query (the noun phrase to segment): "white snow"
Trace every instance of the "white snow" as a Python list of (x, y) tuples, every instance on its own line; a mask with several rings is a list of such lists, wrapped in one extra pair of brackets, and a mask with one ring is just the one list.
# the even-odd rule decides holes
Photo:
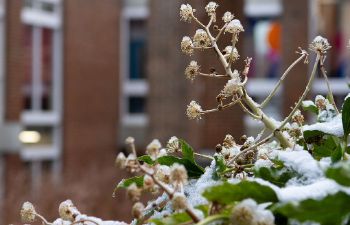
[(302, 107), (306, 107), (305, 108), (307, 107), (314, 106), (316, 107), (316, 106), (313, 101), (309, 100), (304, 101), (302, 103)]
[(303, 131), (307, 131), (308, 130), (312, 131), (315, 130), (320, 131), (324, 133), (334, 135), (338, 137), (342, 137), (344, 134), (341, 117), (341, 115), (339, 115), (329, 120), (331, 121), (321, 123), (317, 123), (310, 125), (304, 125), (303, 127)]
[(213, 175), (215, 171), (215, 167), (216, 163), (214, 159), (210, 165), (211, 166), (206, 168), (205, 173), (195, 182), (190, 182), (190, 184), (186, 186), (185, 187), (185, 192), (188, 197), (188, 201), (194, 206), (195, 206), (208, 203), (207, 202), (207, 201), (202, 195), (203, 191), (209, 187), (210, 187), (218, 184), (222, 182), (213, 180)]
[(290, 182), (302, 184), (307, 184), (312, 182), (322, 177), (323, 173), (323, 172), (319, 166), (317, 161), (313, 159), (313, 158), (307, 151), (303, 150), (301, 146), (296, 146), (295, 150), (292, 150), (288, 149), (285, 151), (279, 151), (278, 154), (278, 159), (284, 162), (284, 165), (288, 168), (290, 168), (298, 173), (301, 177), (297, 177), (290, 181)]

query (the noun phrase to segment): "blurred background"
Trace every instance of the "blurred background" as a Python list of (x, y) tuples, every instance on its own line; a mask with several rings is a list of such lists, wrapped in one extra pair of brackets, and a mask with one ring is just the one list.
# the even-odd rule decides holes
[[(115, 155), (120, 151), (124, 151), (123, 140), (128, 136), (135, 136), (140, 153), (153, 138), (159, 138), (163, 143), (174, 135), (185, 139), (198, 151), (211, 153), (229, 132), (237, 139), (244, 134), (256, 134), (262, 126), (243, 115), (240, 109), (235, 107), (226, 111), (206, 116), (202, 121), (188, 121), (184, 112), (190, 100), (195, 99), (206, 109), (217, 107), (215, 97), (224, 85), (223, 81), (198, 79), (191, 83), (186, 80), (182, 72), (191, 59), (181, 53), (179, 43), (184, 35), (193, 36), (197, 26), (179, 22), (179, 8), (182, 3), (189, 3), (196, 7), (198, 18), (208, 21), (203, 9), (209, 1), (197, 0), (76, 0), (0, 0), (0, 224), (20, 224), (18, 212), (24, 200), (32, 201), (40, 212), (50, 219), (57, 218), (58, 204), (69, 197), (83, 213), (95, 215), (107, 219), (130, 219), (130, 206), (122, 190), (112, 199), (113, 188), (126, 174), (113, 167)], [(294, 53), (299, 46), (306, 49), (311, 40), (318, 34), (327, 37), (333, 47), (328, 55), (326, 64), (338, 105), (349, 91), (348, 83), (350, 56), (346, 46), (350, 37), (350, 0), (219, 0), (218, 19), (226, 11), (232, 11), (244, 24), (245, 31), (240, 37), (238, 48), (242, 59), (253, 56), (253, 63), (249, 76), (248, 91), (258, 101), (262, 101), (272, 89), (283, 70), (299, 56)], [(277, 119), (282, 118), (298, 98), (306, 83), (310, 66), (300, 64), (292, 72), (277, 95), (266, 110)], [(208, 71), (213, 67), (220, 71), (217, 59), (210, 51), (203, 51), (193, 57), (201, 64), (202, 71)], [(327, 94), (326, 84), (318, 78), (313, 86), (310, 98), (314, 98), (315, 94)], [(224, 38), (220, 44), (222, 50), (230, 42)], [(244, 64), (238, 62), (235, 67), (241, 70)]]

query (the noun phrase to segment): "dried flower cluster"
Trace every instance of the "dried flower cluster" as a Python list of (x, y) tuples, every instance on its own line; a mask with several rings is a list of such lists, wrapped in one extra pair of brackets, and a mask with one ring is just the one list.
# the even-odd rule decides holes
[[(288, 67), (266, 99), (260, 103), (255, 102), (245, 88), (252, 58), (246, 58), (244, 68), (234, 67), (240, 56), (237, 45), (239, 34), (245, 30), (240, 21), (230, 12), (223, 13), (222, 21), (217, 21), (217, 3), (209, 2), (204, 9), (209, 18), (208, 24), (203, 24), (195, 15), (196, 10), (189, 4), (182, 4), (180, 8), (180, 20), (187, 22), (194, 21), (199, 26), (194, 35), (182, 37), (181, 49), (184, 54), (192, 56), (196, 50), (204, 51), (208, 49), (214, 50), (222, 66), (221, 70), (214, 69), (205, 74), (197, 61), (191, 60), (185, 71), (186, 78), (193, 81), (198, 77), (204, 77), (226, 79), (226, 83), (216, 97), (217, 107), (206, 111), (195, 101), (191, 101), (186, 110), (189, 119), (199, 120), (206, 114), (223, 110), (237, 104), (245, 113), (263, 124), (264, 128), (256, 137), (243, 135), (236, 141), (232, 135), (227, 134), (222, 142), (216, 145), (214, 155), (206, 155), (195, 152), (185, 141), (174, 136), (169, 139), (164, 148), (159, 140), (155, 139), (146, 146), (144, 155), (138, 157), (134, 138), (130, 137), (124, 140), (129, 149), (128, 153), (119, 152), (114, 163), (120, 169), (126, 170), (135, 176), (121, 181), (116, 188), (124, 188), (129, 199), (134, 203), (131, 212), (134, 219), (129, 225), (154, 224), (160, 225), (177, 224), (197, 224), (201, 225), (214, 224), (234, 225), (325, 224), (341, 225), (350, 223), (350, 209), (348, 205), (350, 201), (350, 152), (348, 144), (348, 137), (350, 133), (350, 96), (346, 96), (342, 111), (338, 111), (324, 66), (327, 52), (331, 47), (327, 39), (318, 35), (308, 47), (316, 56), (312, 71), (304, 91), (290, 113), (281, 121), (277, 121), (265, 113), (264, 109), (275, 95), (285, 78), (296, 65), (301, 62), (308, 63), (309, 52), (301, 49), (297, 52), (300, 56)], [(100, 225), (127, 225), (118, 221), (106, 221), (81, 214), (69, 199), (59, 205), (59, 219), (50, 223), (37, 212), (31, 203), (25, 201), (20, 212), (23, 223), (31, 223), (38, 219), (47, 225), (71, 225), (75, 224)], [(314, 101), (305, 101), (318, 70), (323, 76), (328, 88), (328, 97), (317, 95)], [(317, 115), (317, 122), (310, 125), (306, 124), (301, 108)], [(145, 192), (157, 195), (156, 199), (144, 204), (140, 199)], [(221, 35), (229, 35), (231, 43), (223, 49), (219, 46)], [(206, 168), (202, 168), (196, 161), (198, 157), (211, 162)], [(215, 25), (217, 29), (209, 29)], [(223, 23), (220, 27), (217, 23)]]

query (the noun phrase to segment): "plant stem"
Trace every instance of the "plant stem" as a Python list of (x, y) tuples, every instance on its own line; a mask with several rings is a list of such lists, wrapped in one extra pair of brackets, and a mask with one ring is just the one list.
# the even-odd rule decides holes
[(214, 160), (214, 158), (210, 156), (198, 153), (194, 152), (194, 155), (202, 157), (207, 159)]
[(278, 89), (286, 77), (292, 69), (293, 68), (305, 57), (307, 56), (307, 53), (303, 53), (302, 51), (302, 55), (295, 61), (290, 65), (281, 77), (276, 85), (272, 91), (260, 105), (260, 108), (264, 108), (270, 101), (272, 98), (276, 93)]
[[(259, 108), (257, 103), (241, 89), (239, 93), (242, 97), (243, 101), (250, 107), (254, 114), (255, 114), (261, 118), (261, 120), (267, 128), (273, 131), (275, 131), (277, 127), (274, 121), (269, 117), (260, 109)], [(234, 77), (233, 73), (228, 63), (221, 52), (215, 40), (209, 30), (209, 29), (205, 28), (206, 31), (218, 56), (220, 60), (220, 61), (225, 69), (227, 76), (228, 74), (231, 78), (235, 78)], [(282, 133), (278, 131), (274, 133), (276, 137), (284, 148), (288, 147), (292, 147), (292, 145), (289, 141), (287, 137), (282, 134)]]
[(312, 72), (309, 79), (308, 83), (302, 95), (299, 99), (299, 100), (290, 113), (281, 124), (280, 123), (279, 129), (282, 129), (287, 123), (298, 109), (299, 108), (311, 89), (312, 84), (315, 77), (318, 65), (320, 61), (320, 53), (317, 53), (317, 55)]
[(210, 223), (214, 221), (221, 220), (228, 220), (229, 218), (229, 216), (227, 215), (212, 215), (214, 216), (210, 216), (206, 218), (195, 225), (205, 225)]
[(328, 79), (327, 73), (326, 72), (324, 66), (325, 57), (323, 56), (321, 56), (320, 63), (320, 69), (321, 71), (327, 86), (329, 99), (335, 110), (336, 110), (337, 114), (339, 114), (339, 111), (336, 105), (334, 98), (333, 92), (331, 88), (330, 83)]

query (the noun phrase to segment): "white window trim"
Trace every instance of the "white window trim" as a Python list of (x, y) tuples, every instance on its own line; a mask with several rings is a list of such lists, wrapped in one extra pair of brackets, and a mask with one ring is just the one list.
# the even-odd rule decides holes
[(143, 127), (147, 125), (149, 121), (148, 114), (138, 114), (132, 115), (128, 113), (128, 100), (127, 100), (129, 96), (146, 96), (149, 92), (149, 83), (145, 80), (137, 80), (133, 81), (128, 78), (129, 74), (129, 52), (128, 45), (130, 29), (130, 20), (135, 19), (147, 19), (149, 15), (149, 9), (145, 6), (128, 6), (123, 9), (121, 15), (120, 32), (121, 36), (120, 41), (120, 93), (120, 114), (121, 122), (123, 126), (138, 126)]
[[(52, 160), (55, 162), (52, 168), (57, 168), (56, 174), (60, 169), (60, 160), (62, 152), (62, 114), (63, 106), (62, 102), (63, 94), (63, 78), (62, 69), (63, 65), (62, 52), (63, 43), (62, 26), (62, 0), (40, 0), (56, 4), (57, 10), (50, 15), (46, 15), (57, 22), (53, 23), (43, 23), (37, 21), (42, 21), (43, 15), (49, 13), (43, 13), (38, 10), (24, 7), (21, 13), (21, 18), (23, 23), (33, 27), (33, 65), (32, 69), (33, 79), (33, 90), (32, 94), (33, 104), (31, 110), (26, 110), (21, 113), (21, 123), (23, 127), (28, 126), (48, 126), (52, 127), (53, 142), (52, 145), (31, 147), (23, 146), (20, 151), (21, 158), (26, 161), (33, 161)], [(40, 110), (41, 106), (39, 101), (34, 102), (34, 99), (40, 99), (42, 89), (41, 78), (41, 62), (38, 57), (41, 53), (41, 37), (42, 28), (48, 28), (53, 30), (52, 43), (53, 52), (52, 59), (53, 60), (52, 67), (52, 97), (53, 101), (52, 110), (46, 112)]]

